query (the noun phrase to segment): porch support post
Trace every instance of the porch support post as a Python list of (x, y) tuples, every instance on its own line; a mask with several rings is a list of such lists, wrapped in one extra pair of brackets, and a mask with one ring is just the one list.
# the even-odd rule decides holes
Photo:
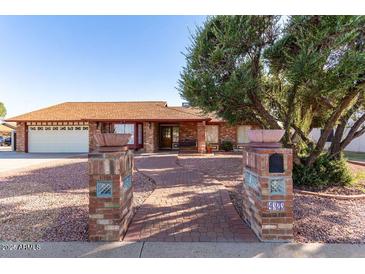
[(158, 149), (158, 124), (155, 122), (144, 122), (143, 125), (143, 145), (145, 152), (149, 152), (148, 153), (152, 152), (156, 152)]
[(206, 153), (205, 133), (205, 128), (206, 122), (204, 121), (202, 122), (198, 122), (197, 125), (197, 140), (198, 152), (201, 153)]

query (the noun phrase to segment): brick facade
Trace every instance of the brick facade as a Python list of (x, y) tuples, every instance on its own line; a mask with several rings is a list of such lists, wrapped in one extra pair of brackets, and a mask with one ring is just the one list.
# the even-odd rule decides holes
[[(132, 183), (133, 161), (133, 153), (127, 150), (120, 152), (101, 153), (97, 152), (89, 153), (89, 240), (94, 241), (120, 241), (124, 236), (134, 213), (133, 202), (133, 187)], [(97, 185), (101, 183), (107, 183), (112, 185), (111, 190), (111, 195), (106, 197), (97, 194)]]
[(182, 141), (188, 139), (198, 140), (197, 139), (197, 123), (195, 122), (184, 122), (179, 124), (179, 140)]
[[(159, 148), (159, 124), (156, 122), (143, 122), (143, 150), (146, 152), (156, 152)], [(204, 126), (204, 132), (205, 130), (205, 122), (179, 122), (179, 141), (188, 140), (197, 140), (203, 136), (203, 132), (198, 133), (198, 126), (201, 130)], [(217, 148), (220, 143), (225, 140), (230, 140), (235, 145), (237, 145), (237, 126), (231, 126), (226, 123), (221, 123), (216, 125), (219, 127), (218, 134), (219, 143), (217, 144)], [(17, 151), (20, 152), (25, 152), (27, 147), (26, 140), (26, 123), (22, 122), (18, 122), (16, 131)], [(89, 130), (89, 152), (95, 151), (96, 147), (93, 137), (94, 134), (101, 131), (100, 127), (102, 123), (98, 122), (88, 122)], [(203, 149), (203, 141), (200, 139), (200, 151), (205, 150), (205, 140)], [(52, 124), (59, 125), (56, 123), (50, 123)], [(205, 132), (204, 133), (204, 139), (205, 137)]]
[(144, 122), (143, 125), (143, 145), (144, 151), (149, 153), (152, 152), (156, 152), (158, 149), (159, 127), (157, 123), (155, 122)]
[(237, 127), (235, 126), (230, 126), (230, 125), (226, 123), (221, 123), (223, 124), (219, 124), (219, 143), (221, 143), (223, 141), (227, 141), (227, 140), (231, 141), (234, 145), (237, 144)]
[(26, 133), (27, 135), (26, 128), (26, 123), (22, 122), (21, 123), (17, 123), (16, 130), (16, 151), (19, 152), (26, 152)]
[[(242, 193), (243, 197), (243, 211), (245, 220), (256, 234), (261, 241), (289, 241), (293, 239), (293, 194), (292, 171), (292, 150), (281, 148), (261, 148), (245, 147), (243, 153), (244, 175), (243, 189)], [(269, 173), (269, 157), (274, 154), (283, 156), (283, 172), (279, 173)], [(276, 163), (282, 161), (275, 161)]]

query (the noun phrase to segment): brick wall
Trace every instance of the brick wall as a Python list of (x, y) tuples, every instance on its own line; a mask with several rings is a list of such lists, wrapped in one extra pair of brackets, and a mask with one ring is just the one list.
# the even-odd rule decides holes
[(187, 139), (192, 139), (197, 140), (197, 123), (195, 122), (184, 122), (179, 124), (179, 140), (181, 141)]
[[(134, 213), (133, 202), (133, 186), (132, 182), (133, 162), (133, 153), (130, 151), (122, 151), (124, 152), (101, 153), (97, 152), (89, 153), (89, 240), (94, 241), (120, 241), (124, 236)], [(112, 185), (111, 197), (97, 197), (97, 184), (101, 182), (110, 182)]]
[(143, 125), (143, 147), (145, 152), (156, 152), (158, 149), (158, 144), (159, 128), (157, 123), (153, 122), (144, 122)]
[[(292, 171), (292, 152), (290, 149), (276, 148), (259, 148), (245, 147), (243, 154), (244, 176), (242, 196), (243, 194), (243, 211), (245, 220), (256, 234), (261, 241), (291, 241), (293, 238), (293, 194)], [(283, 155), (284, 172), (280, 173), (269, 173), (269, 156), (276, 153)]]
[(16, 130), (16, 151), (19, 152), (26, 152), (26, 123), (24, 122), (19, 122), (21, 123), (17, 123)]
[(235, 144), (237, 143), (237, 127), (235, 126), (230, 126), (229, 124), (225, 123), (223, 125), (223, 123), (219, 125), (219, 143), (221, 143), (223, 141), (228, 140)]

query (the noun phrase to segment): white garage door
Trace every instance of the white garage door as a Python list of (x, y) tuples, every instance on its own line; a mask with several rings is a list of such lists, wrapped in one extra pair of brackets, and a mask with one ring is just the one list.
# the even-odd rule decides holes
[(88, 152), (89, 148), (89, 141), (88, 126), (30, 126), (28, 132), (28, 152), (38, 153), (49, 152), (71, 153), (72, 152), (79, 153), (83, 153)]

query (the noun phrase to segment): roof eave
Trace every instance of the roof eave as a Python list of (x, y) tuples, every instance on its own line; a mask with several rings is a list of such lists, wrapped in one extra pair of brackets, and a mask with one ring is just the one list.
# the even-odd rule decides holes
[(193, 121), (200, 122), (205, 121), (207, 122), (211, 120), (210, 118), (201, 118), (188, 119), (190, 118), (184, 119), (148, 119), (144, 118), (146, 119), (81, 119), (75, 120), (66, 119), (68, 120), (62, 119), (64, 120), (54, 119), (41, 120), (37, 119), (7, 119), (3, 121), (8, 122), (58, 122), (85, 122), (89, 121), (96, 122), (118, 122), (122, 121), (139, 122), (165, 122), (163, 121), (169, 122), (173, 121), (188, 122), (188, 121), (195, 122)]

